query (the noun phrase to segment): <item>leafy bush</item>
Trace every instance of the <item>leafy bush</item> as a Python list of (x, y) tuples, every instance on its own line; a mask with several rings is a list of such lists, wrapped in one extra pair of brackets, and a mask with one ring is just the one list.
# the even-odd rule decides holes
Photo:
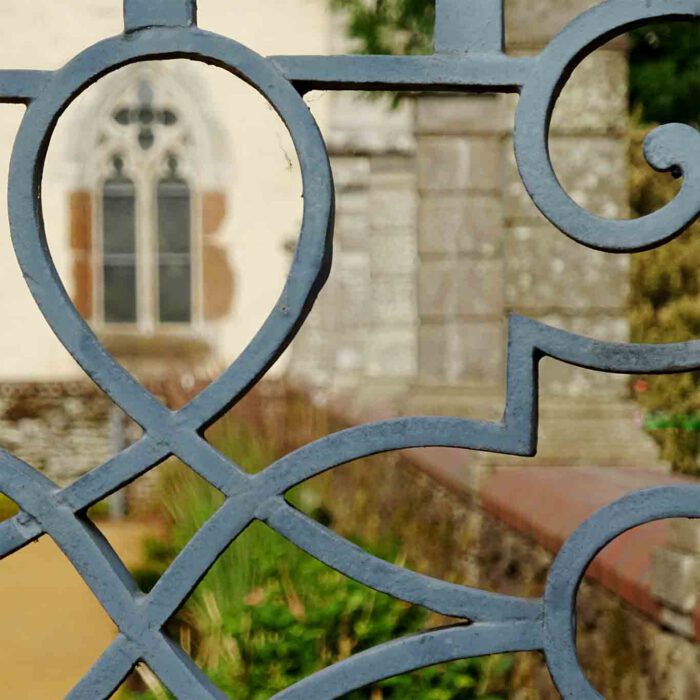
[[(259, 522), (248, 528), (219, 559), (168, 629), (222, 690), (233, 697), (262, 700), (333, 663), (397, 637), (416, 633), (439, 621), (426, 610), (377, 593), (345, 577), (312, 558)], [(377, 700), (408, 697), (429, 700), (465, 700), (494, 698), (493, 689), (499, 687), (510, 664), (510, 656), (465, 660), (385, 681), (370, 689), (352, 693), (349, 698)], [(171, 522), (169, 540), (151, 540), (147, 543), (148, 565), (136, 574), (141, 587), (148, 591), (173, 558), (222, 503), (222, 495), (181, 465), (173, 464), (168, 467), (163, 500)], [(171, 697), (144, 674), (152, 689), (144, 693), (127, 696), (141, 700), (159, 700)], [(400, 556), (397, 543), (386, 543), (374, 552), (394, 561)], [(259, 444), (254, 449), (253, 466), (271, 461)], [(235, 440), (238, 450), (250, 438), (238, 433)], [(296, 501), (308, 500), (303, 490), (291, 498)]]
[(331, 0), (331, 7), (347, 12), (349, 36), (359, 41), (361, 52), (373, 54), (418, 54), (431, 52), (435, 17), (435, 0), (356, 0)]
[(700, 126), (700, 107), (697, 97), (700, 86), (700, 25), (693, 23), (682, 23), (668, 22), (642, 27), (632, 33), (630, 60), (633, 68), (631, 72), (630, 93), (632, 105), (641, 109), (641, 118), (648, 123), (667, 123), (678, 121)]
[[(700, 229), (700, 224), (695, 224), (676, 240), (659, 248), (632, 257), (630, 311), (631, 334), (633, 342), (648, 343), (678, 342), (700, 338)], [(638, 400), (649, 413), (645, 425), (660, 446), (662, 457), (672, 464), (675, 471), (691, 474), (699, 474), (700, 434), (696, 420), (700, 413), (700, 372), (676, 375), (650, 376), (634, 382)], [(654, 172), (644, 160), (642, 153), (642, 139), (648, 128), (634, 130), (632, 141), (632, 204), (636, 214), (643, 215), (658, 210), (676, 194), (679, 184), (671, 178)]]

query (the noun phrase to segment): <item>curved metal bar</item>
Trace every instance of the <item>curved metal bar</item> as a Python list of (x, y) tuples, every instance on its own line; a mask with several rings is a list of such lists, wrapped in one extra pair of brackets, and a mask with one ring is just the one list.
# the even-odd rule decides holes
[(649, 344), (633, 344), (602, 341), (570, 333), (524, 317), (514, 316), (510, 320), (511, 341), (514, 347), (522, 348), (523, 354), (528, 347), (543, 356), (548, 356), (566, 363), (584, 368), (612, 373), (629, 374), (670, 374), (690, 371), (700, 368), (700, 340), (675, 343)]
[(422, 606), (441, 614), (462, 619), (479, 621), (534, 620), (541, 617), (541, 600), (520, 598), (498, 594), (454, 584), (427, 576), (392, 564), (369, 553), (334, 533), (286, 503), (275, 499), (273, 504), (264, 506), (259, 517), (277, 532), (317, 559), (343, 574), (369, 587), (410, 603)]
[(584, 700), (603, 700), (601, 695), (593, 688), (580, 667), (576, 651), (576, 596), (586, 568), (599, 552), (617, 537), (629, 530), (646, 523), (669, 518), (700, 518), (700, 485), (663, 487), (636, 492), (621, 499), (601, 510), (584, 523), (567, 541), (557, 557), (550, 571), (545, 594), (545, 611), (544, 646), (549, 668), (556, 685), (563, 697)]
[[(59, 492), (61, 500), (75, 512), (83, 511), (159, 464), (171, 454), (169, 448), (161, 445), (146, 434), (138, 441), (99, 467), (81, 477), (75, 482)], [(23, 512), (0, 524), (0, 560), (42, 536), (44, 529), (27, 513)]]
[(65, 700), (93, 700), (97, 697), (104, 698), (109, 698), (115, 693), (139, 660), (138, 650), (121, 632), (108, 648), (100, 657), (88, 672), (68, 694)]
[(539, 650), (542, 645), (542, 633), (540, 624), (519, 622), (504, 624), (478, 624), (441, 629), (394, 641), (356, 655), (322, 671), (275, 695), (273, 700), (333, 700), (353, 691), (391, 677), (429, 666), (459, 659), (509, 652)]
[(57, 488), (54, 483), (25, 463), (4, 451), (0, 451), (0, 491), (35, 518), (68, 558), (119, 629), (136, 633), (140, 628), (140, 623), (135, 611), (136, 587), (122, 563), (107, 543), (97, 535), (92, 524), (78, 519), (67, 507), (56, 504), (52, 497)]
[(150, 627), (161, 628), (174, 615), (223, 552), (248, 526), (253, 520), (257, 504), (254, 499), (240, 497), (227, 501), (191, 539), (178, 555), (147, 597), (143, 605), (143, 614), (148, 617)]
[(202, 670), (198, 668), (191, 658), (183, 652), (181, 648), (169, 640), (159, 636), (152, 645), (148, 646), (144, 654), (143, 659), (171, 692), (175, 693), (178, 698), (202, 700), (228, 700), (228, 696), (215, 686)]
[(537, 64), (522, 92), (516, 116), (515, 139), (515, 153), (523, 183), (538, 209), (562, 232), (583, 245), (607, 252), (634, 252), (656, 247), (674, 238), (687, 228), (700, 214), (700, 132), (686, 125), (667, 125), (654, 130), (645, 141), (645, 155), (651, 166), (658, 170), (683, 173), (684, 182), (680, 192), (673, 201), (653, 214), (634, 220), (608, 220), (591, 214), (574, 202), (561, 186), (551, 163), (548, 142), (551, 116), (557, 99), (575, 66), (587, 55), (616, 35), (640, 25), (659, 19), (692, 20), (700, 17), (700, 8), (695, 0), (612, 0), (600, 4), (571, 22), (547, 47), (537, 58)]
[(517, 439), (512, 436), (505, 424), (442, 417), (408, 417), (388, 420), (358, 426), (330, 434), (287, 455), (253, 478), (261, 488), (280, 494), (301, 483), (334, 468), (362, 458), (391, 451), (425, 447), (451, 447), (511, 454), (519, 454)]
[[(504, 596), (432, 579), (374, 557), (292, 508), (282, 497), (290, 488), (328, 470), (372, 454), (424, 446), (444, 446), (517, 455), (534, 455), (537, 441), (538, 366), (543, 357), (599, 371), (639, 374), (681, 372), (700, 368), (700, 341), (659, 345), (607, 343), (561, 331), (529, 319), (512, 317), (509, 324), (507, 390), (503, 420), (494, 423), (441, 417), (400, 418), (344, 430), (307, 445), (251, 477), (202, 438), (203, 431), (250, 389), (279, 357), (302, 325), (330, 271), (334, 208), (332, 175), (323, 139), (300, 94), (312, 89), (523, 91), (516, 121), (516, 153), (523, 180), (537, 206), (565, 233), (587, 246), (613, 252), (648, 249), (674, 237), (699, 215), (700, 202), (700, 136), (691, 128), (672, 124), (653, 131), (644, 148), (651, 166), (686, 176), (678, 197), (663, 209), (638, 221), (610, 221), (596, 218), (573, 203), (555, 177), (548, 154), (549, 121), (559, 93), (578, 61), (618, 33), (653, 19), (696, 19), (700, 14), (698, 0), (609, 0), (573, 21), (537, 58), (513, 58), (501, 54), (502, 8), (496, 0), (480, 5), (479, 27), (501, 28), (484, 38), (469, 25), (465, 42), (449, 18), (469, 23), (461, 0), (440, 0), (436, 7), (441, 31), (435, 56), (261, 57), (234, 41), (196, 29), (195, 0), (124, 0), (127, 34), (94, 45), (58, 72), (0, 71), (0, 101), (28, 104), (12, 157), (9, 200), (13, 245), (34, 298), (59, 339), (93, 379), (145, 432), (142, 439), (63, 491), (20, 460), (0, 451), (0, 490), (18, 503), (23, 513), (0, 525), (0, 559), (46, 533), (56, 541), (121, 631), (119, 636), (69, 696), (74, 699), (109, 697), (137, 661), (144, 659), (177, 697), (220, 698), (224, 696), (177, 646), (165, 637), (162, 629), (225, 549), (256, 518), (329, 566), (375, 589), (444, 614), (484, 621), (472, 626), (436, 631), (394, 642), (349, 659), (281, 693), (280, 698), (334, 697), (391, 675), (466, 656), (544, 648), (556, 682), (565, 698), (599, 698), (586, 682), (574, 653), (572, 612), (578, 585), (588, 562), (602, 546), (635, 524), (673, 515), (697, 516), (700, 489), (664, 489), (636, 494), (599, 513), (572, 536), (553, 566), (544, 601)], [(178, 412), (169, 411), (110, 356), (76, 310), (59, 278), (46, 243), (40, 193), (46, 149), (58, 119), (72, 101), (96, 80), (120, 67), (145, 59), (189, 58), (223, 67), (261, 92), (289, 128), (301, 164), (305, 203), (300, 237), (290, 276), (280, 299), (249, 346), (223, 375)], [(186, 546), (148, 596), (143, 595), (107, 541), (83, 515), (86, 508), (172, 456), (176, 455), (225, 495), (225, 503)]]

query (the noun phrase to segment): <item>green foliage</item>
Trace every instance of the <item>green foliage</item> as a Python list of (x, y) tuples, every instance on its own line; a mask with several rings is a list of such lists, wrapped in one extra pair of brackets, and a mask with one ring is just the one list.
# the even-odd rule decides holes
[(641, 117), (645, 123), (660, 123), (681, 122), (698, 126), (700, 122), (700, 50), (700, 23), (670, 23), (642, 27), (632, 33), (630, 57), (631, 64), (630, 93), (632, 105), (641, 111)]
[[(678, 121), (695, 125), (700, 124), (700, 50), (700, 24), (667, 22), (643, 27), (630, 33), (630, 98), (632, 107), (639, 111), (645, 123), (665, 123)], [(432, 49), (435, 14), (435, 0), (330, 0), (332, 7), (345, 11), (348, 17), (347, 34), (358, 42), (360, 52), (379, 54), (414, 54), (429, 53)]]
[[(692, 340), (700, 337), (700, 224), (695, 224), (675, 241), (654, 250), (632, 257), (630, 312), (632, 342), (657, 343)], [(671, 463), (675, 471), (691, 474), (699, 474), (700, 432), (697, 427), (700, 414), (700, 371), (678, 375), (645, 377), (634, 384), (639, 401), (648, 412), (646, 427), (660, 445), (663, 458)], [(636, 130), (632, 140), (632, 205), (637, 214), (644, 215), (659, 209), (677, 193), (678, 183), (668, 176), (654, 173), (644, 160), (642, 153), (643, 130)]]
[(430, 53), (432, 49), (432, 41), (435, 18), (435, 0), (330, 0), (332, 7), (346, 12), (348, 17), (348, 35), (359, 42), (359, 50), (364, 53), (375, 54), (415, 54)]
[[(434, 618), (425, 610), (372, 591), (334, 571), (309, 556), (258, 522), (247, 529), (225, 552), (187, 602), (169, 630), (215, 682), (232, 697), (262, 700), (324, 667), (379, 644), (426, 629)], [(500, 688), (512, 662), (510, 656), (499, 656), (484, 660), (466, 660), (432, 668), (380, 683), (376, 687), (351, 694), (350, 699), (388, 700), (411, 697), (421, 700), (496, 700), (493, 689)], [(174, 464), (169, 467), (164, 500), (172, 523), (168, 541), (152, 540), (147, 544), (148, 565), (136, 575), (141, 586), (148, 591), (177, 553), (222, 503), (221, 495), (183, 466)], [(171, 696), (155, 687), (146, 693), (127, 696), (144, 700), (162, 700)], [(396, 543), (386, 543), (374, 553), (395, 561), (399, 551)]]

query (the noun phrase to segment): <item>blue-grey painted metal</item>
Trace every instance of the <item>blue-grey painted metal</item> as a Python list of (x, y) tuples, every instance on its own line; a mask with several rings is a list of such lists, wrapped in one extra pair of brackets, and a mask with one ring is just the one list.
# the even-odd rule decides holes
[[(249, 475), (203, 440), (203, 430), (244, 396), (280, 356), (303, 323), (330, 271), (335, 194), (326, 147), (302, 95), (312, 89), (503, 91), (522, 93), (516, 119), (515, 149), (522, 178), (535, 204), (563, 233), (587, 246), (612, 253), (642, 250), (663, 244), (684, 230), (700, 213), (700, 134), (686, 125), (666, 125), (649, 134), (645, 151), (651, 166), (685, 177), (679, 195), (659, 212), (635, 221), (601, 220), (575, 205), (556, 179), (548, 154), (548, 127), (557, 96), (576, 64), (610, 38), (647, 21), (700, 17), (699, 0), (608, 0), (574, 20), (537, 58), (515, 58), (503, 55), (503, 5), (498, 0), (438, 0), (438, 51), (430, 57), (357, 56), (263, 58), (233, 40), (197, 29), (195, 0), (125, 0), (125, 33), (92, 46), (59, 71), (0, 71), (0, 102), (27, 104), (11, 162), (9, 205), (13, 246), (32, 294), (57, 336), (99, 387), (144, 430), (143, 438), (64, 490), (7, 452), (0, 452), (0, 491), (18, 503), (23, 512), (0, 525), (0, 556), (7, 556), (47, 533), (63, 550), (119, 629), (119, 636), (67, 697), (88, 700), (110, 697), (137, 662), (145, 661), (177, 698), (190, 699), (225, 697), (165, 633), (163, 628), (224, 550), (254, 520), (261, 521), (315, 557), (360, 582), (401, 599), (465, 621), (463, 625), (397, 640), (346, 660), (278, 694), (278, 698), (330, 699), (387, 677), (453, 659), (520, 650), (542, 650), (560, 692), (565, 699), (600, 698), (581, 672), (575, 649), (575, 596), (586, 566), (600, 549), (626, 530), (653, 519), (700, 516), (700, 487), (675, 487), (643, 491), (624, 498), (590, 519), (569, 539), (552, 567), (544, 598), (525, 599), (486, 592), (420, 575), (373, 557), (294, 509), (283, 497), (289, 489), (318, 474), (369, 455), (412, 447), (445, 446), (515, 455), (534, 456), (537, 447), (538, 365), (544, 357), (599, 371), (634, 374), (683, 372), (700, 368), (700, 341), (661, 345), (615, 344), (574, 335), (516, 315), (509, 320), (507, 399), (503, 420), (494, 423), (445, 417), (403, 418), (359, 426), (320, 439), (279, 460), (259, 474)], [(47, 147), (57, 120), (74, 98), (101, 77), (131, 62), (178, 57), (214, 64), (247, 81), (267, 99), (289, 128), (302, 168), (305, 207), (300, 236), (290, 275), (279, 301), (247, 349), (220, 378), (179, 411), (169, 411), (110, 356), (76, 310), (60, 280), (46, 242), (40, 190)], [(141, 593), (120, 559), (88, 519), (87, 508), (142, 475), (173, 454), (224, 493), (226, 502), (184, 549), (148, 595)]]

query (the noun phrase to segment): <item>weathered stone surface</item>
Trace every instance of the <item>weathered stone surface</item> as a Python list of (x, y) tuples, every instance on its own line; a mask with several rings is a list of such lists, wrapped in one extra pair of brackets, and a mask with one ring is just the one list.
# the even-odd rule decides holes
[(397, 153), (402, 154), (411, 154), (415, 148), (415, 139), (412, 131), (413, 117), (413, 105), (411, 100), (403, 100), (396, 109), (387, 109), (387, 101), (368, 100), (366, 93), (344, 92), (336, 92), (330, 96), (333, 104), (331, 123), (325, 134), (329, 150), (333, 154), (348, 154), (352, 155)]
[(415, 176), (411, 169), (412, 163), (408, 161), (405, 172), (372, 174), (369, 204), (370, 221), (373, 229), (386, 228), (415, 227), (418, 201), (415, 184)]
[(502, 103), (503, 99), (501, 95), (490, 94), (465, 97), (464, 95), (432, 95), (428, 93), (416, 100), (416, 133), (421, 136), (433, 135), (502, 134), (512, 127)]
[(373, 275), (397, 275), (415, 274), (417, 262), (417, 257), (415, 233), (409, 228), (405, 233), (395, 235), (393, 231), (389, 234), (380, 232), (373, 233), (370, 242), (370, 252)]
[(482, 257), (493, 257), (501, 251), (503, 228), (502, 211), (500, 200), (491, 196), (457, 193), (441, 193), (424, 197), (419, 207), (419, 249), (422, 254), (452, 254), (459, 253)]
[[(660, 614), (660, 621), (665, 627), (687, 639), (695, 640), (695, 626), (693, 618), (689, 615), (664, 607), (663, 607)], [(686, 697), (684, 694), (678, 697)]]
[(503, 266), (502, 261), (461, 259), (425, 260), (421, 263), (419, 273), (419, 312), (422, 318), (431, 318), (469, 316), (492, 316), (500, 319), (503, 308)]
[(672, 548), (694, 554), (700, 555), (700, 521), (685, 519), (675, 519), (670, 522), (669, 529), (669, 544)]
[(385, 275), (373, 279), (371, 285), (371, 301), (372, 319), (376, 327), (380, 328), (384, 325), (405, 324), (413, 324), (417, 322), (415, 279), (410, 273), (403, 275)]
[(422, 324), (419, 337), (420, 380), (428, 383), (457, 382), (485, 383), (491, 386), (497, 386), (501, 380), (503, 355), (496, 350), (504, 344), (503, 324), (497, 321), (442, 324)]
[[(370, 160), (365, 158), (354, 159), (346, 158), (333, 158), (334, 175), (336, 182), (335, 241), (341, 245), (343, 250), (366, 250), (371, 232), (369, 224), (370, 200), (369, 190), (370, 178)], [(353, 164), (352, 160), (358, 160), (358, 164)]]
[(477, 192), (495, 192), (499, 187), (501, 171), (500, 154), (500, 143), (498, 139), (486, 137), (435, 137), (423, 137), (418, 144), (418, 167), (419, 189), (423, 191), (443, 191), (466, 190)]
[(505, 11), (507, 34), (507, 44), (509, 48), (541, 47), (547, 44), (552, 38), (556, 34), (580, 14), (598, 4), (597, 0), (557, 0), (556, 6), (549, 2), (543, 2), (539, 0), (506, 0)]
[(629, 126), (627, 117), (628, 101), (628, 62), (625, 54), (621, 51), (598, 50), (585, 59), (574, 72), (565, 87), (556, 105), (552, 120), (551, 129), (553, 134), (612, 134), (625, 138)]
[(98, 390), (87, 383), (61, 384), (50, 384), (4, 385), (0, 397), (0, 440), (5, 448), (62, 485), (66, 485), (111, 456), (112, 446), (109, 427), (110, 402)]
[(623, 313), (627, 298), (629, 282), (629, 259), (625, 256), (606, 254), (586, 248), (564, 236), (551, 225), (515, 225), (505, 235), (506, 287), (506, 301), (509, 309), (524, 314), (539, 314), (558, 310), (590, 313)]
[(363, 332), (365, 325), (367, 306), (370, 299), (370, 272), (367, 254), (363, 251), (341, 251), (336, 257), (336, 275), (343, 306), (343, 313), (339, 320), (341, 326), (352, 327), (356, 333)]
[(698, 600), (698, 594), (700, 590), (700, 557), (695, 555), (665, 548), (660, 548), (654, 552), (652, 563), (652, 592), (655, 598), (677, 611), (689, 613), (693, 610)]
[(367, 373), (371, 377), (390, 379), (401, 378), (410, 379), (416, 376), (417, 368), (417, 326), (406, 326), (379, 328), (369, 336), (367, 349), (368, 355)]
[[(626, 142), (622, 139), (609, 137), (586, 138), (558, 136), (551, 139), (551, 153), (555, 171), (564, 189), (575, 202), (592, 213), (605, 218), (624, 218), (628, 215), (627, 171), (628, 159)], [(504, 176), (504, 206), (506, 218), (510, 220), (533, 219), (544, 220), (530, 198), (519, 176), (511, 143), (507, 143), (505, 147)]]
[(341, 191), (350, 188), (364, 188), (368, 186), (371, 172), (371, 162), (368, 157), (354, 156), (333, 155), (330, 160), (336, 189)]
[(454, 323), (449, 329), (448, 336), (446, 378), (450, 381), (460, 382), (465, 381), (477, 382), (496, 387), (502, 382), (503, 357), (498, 355), (497, 348), (504, 343), (504, 324), (499, 321)]

